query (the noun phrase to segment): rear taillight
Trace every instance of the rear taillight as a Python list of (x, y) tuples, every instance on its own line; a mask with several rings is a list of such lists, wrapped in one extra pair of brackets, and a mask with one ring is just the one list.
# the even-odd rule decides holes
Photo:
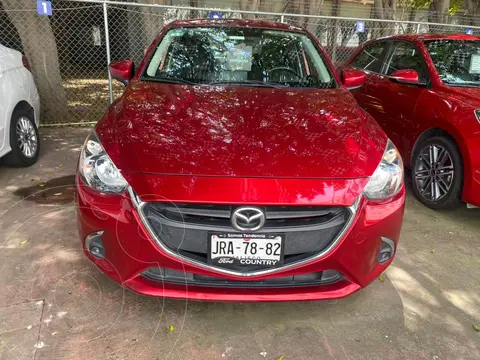
[(30, 65), (28, 59), (27, 60), (26, 56), (22, 56), (22, 61), (23, 65), (27, 70), (31, 71)]

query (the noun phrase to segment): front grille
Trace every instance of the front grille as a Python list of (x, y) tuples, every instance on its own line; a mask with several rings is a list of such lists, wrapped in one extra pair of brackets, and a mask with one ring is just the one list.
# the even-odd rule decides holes
[(179, 284), (201, 286), (213, 286), (239, 288), (266, 287), (272, 287), (309, 286), (333, 284), (343, 279), (343, 275), (339, 272), (334, 270), (328, 270), (321, 272), (316, 272), (292, 276), (271, 278), (260, 280), (252, 280), (248, 281), (242, 280), (233, 280), (202, 275), (186, 272), (182, 272), (165, 268), (154, 267), (146, 270), (141, 274), (146, 278), (150, 280)]
[[(202, 263), (207, 264), (208, 233), (212, 231), (223, 232), (239, 232), (231, 226), (230, 218), (232, 213), (239, 205), (222, 205), (149, 202), (142, 207), (143, 214), (157, 238), (168, 249), (177, 254)], [(266, 206), (261, 208), (265, 211), (266, 219), (264, 227), (255, 233), (285, 233), (284, 266), (313, 256), (321, 252), (330, 246), (344, 229), (351, 215), (350, 209), (343, 207), (306, 206)], [(249, 267), (234, 269), (241, 272), (262, 270), (263, 266)]]
[[(181, 222), (190, 225), (195, 225), (231, 228), (230, 218), (233, 210), (236, 206), (225, 205), (193, 204), (177, 203), (173, 205), (165, 203), (148, 203), (152, 210), (166, 219), (177, 222)], [(263, 208), (266, 215), (265, 229), (269, 229), (283, 231), (287, 228), (298, 227), (308, 227), (322, 224), (331, 220), (344, 211), (344, 208), (338, 207), (324, 207), (304, 206), (300, 207), (288, 206), (267, 206)]]

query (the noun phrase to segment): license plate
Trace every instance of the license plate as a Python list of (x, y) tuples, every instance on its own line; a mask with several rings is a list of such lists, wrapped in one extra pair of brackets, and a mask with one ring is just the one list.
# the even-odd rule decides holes
[(247, 267), (258, 268), (274, 268), (283, 265), (284, 234), (263, 234), (219, 233), (209, 233), (209, 264), (220, 267), (229, 268)]

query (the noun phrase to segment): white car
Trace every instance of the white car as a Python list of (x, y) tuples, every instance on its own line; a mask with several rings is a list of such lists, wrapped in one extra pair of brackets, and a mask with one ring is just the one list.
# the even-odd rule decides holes
[(38, 128), (40, 120), (40, 99), (27, 59), (19, 52), (0, 45), (0, 158), (3, 163), (14, 166), (29, 166), (35, 163), (38, 159), (40, 147)]

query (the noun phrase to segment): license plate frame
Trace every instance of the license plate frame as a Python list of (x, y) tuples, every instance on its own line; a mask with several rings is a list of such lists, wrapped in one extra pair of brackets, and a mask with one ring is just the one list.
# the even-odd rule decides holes
[[(285, 241), (285, 233), (244, 233), (222, 232), (208, 232), (207, 247), (207, 261), (209, 265), (221, 268), (234, 270), (251, 268), (252, 270), (278, 268), (284, 264)], [(226, 247), (233, 246), (234, 250), (233, 256), (220, 254), (217, 247), (217, 242), (231, 243), (232, 245), (226, 245)], [(257, 254), (252, 255), (250, 252), (253, 243), (257, 244)], [(272, 244), (271, 248), (272, 252), (271, 255), (266, 255), (268, 243)], [(280, 243), (279, 255), (277, 255), (277, 247)], [(212, 250), (216, 250), (218, 254), (212, 254)]]

